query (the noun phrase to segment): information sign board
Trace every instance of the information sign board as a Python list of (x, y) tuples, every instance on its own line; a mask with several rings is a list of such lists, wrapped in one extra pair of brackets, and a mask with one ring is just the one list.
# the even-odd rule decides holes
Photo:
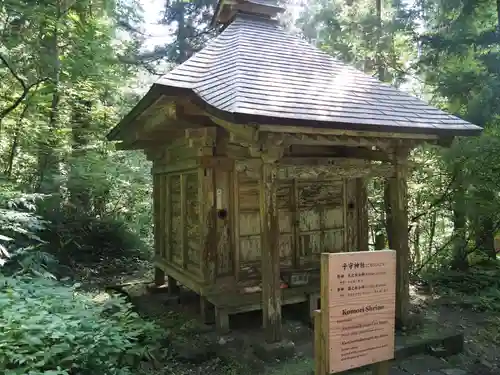
[(396, 253), (392, 250), (339, 253), (323, 253), (321, 261), (321, 313), (322, 317), (321, 326), (324, 345), (324, 358), (327, 362), (326, 370), (329, 374), (393, 359), (394, 355), (396, 264)]

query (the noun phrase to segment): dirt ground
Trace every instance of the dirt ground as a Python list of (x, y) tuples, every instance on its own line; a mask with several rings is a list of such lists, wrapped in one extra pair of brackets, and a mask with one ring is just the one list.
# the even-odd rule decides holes
[[(146, 319), (152, 319), (164, 328), (166, 333), (162, 352), (157, 355), (158, 361), (145, 362), (143, 370), (149, 374), (168, 375), (208, 374), (233, 375), (259, 374), (268, 375), (302, 375), (311, 374), (314, 367), (312, 342), (314, 332), (304, 320), (305, 306), (284, 307), (284, 338), (294, 343), (293, 347), (288, 346), (272, 357), (267, 357), (257, 350), (256, 343), (262, 341), (260, 328), (261, 316), (259, 312), (241, 314), (231, 317), (231, 334), (224, 336), (217, 335), (213, 326), (202, 325), (199, 320), (197, 296), (184, 292), (179, 303), (164, 293), (151, 294), (141, 281), (152, 280), (152, 274), (140, 267), (132, 275), (124, 273), (118, 276), (102, 278), (92, 275), (92, 283), (87, 284), (88, 289), (102, 292), (102, 285), (118, 284), (127, 282), (133, 284), (125, 288), (137, 310)], [(440, 362), (436, 368), (429, 367), (435, 358), (414, 358), (401, 363), (395, 363), (390, 375), (426, 374), (447, 375), (495, 375), (500, 373), (500, 354), (497, 349), (500, 345), (500, 318), (488, 313), (471, 311), (457, 306), (461, 302), (420, 293), (412, 290), (413, 310), (421, 313), (427, 325), (463, 331), (465, 335), (465, 345), (464, 352)]]

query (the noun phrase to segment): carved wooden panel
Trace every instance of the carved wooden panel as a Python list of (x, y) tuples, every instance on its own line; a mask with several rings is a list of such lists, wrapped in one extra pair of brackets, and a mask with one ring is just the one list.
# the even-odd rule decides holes
[(298, 183), (298, 204), (299, 236), (299, 264), (304, 265), (319, 262), (319, 253), (326, 252), (336, 252), (343, 251), (344, 245), (344, 216), (343, 181), (339, 180), (337, 181), (303, 181)]
[[(249, 179), (240, 174), (238, 183), (239, 189), (239, 231), (240, 249), (239, 260), (241, 269), (247, 269), (249, 264), (255, 264), (255, 268), (260, 268), (261, 250), (259, 192), (259, 188), (258, 181)], [(283, 266), (291, 266), (292, 260), (292, 242), (293, 230), (291, 202), (291, 186), (287, 184), (278, 185), (277, 198), (280, 233), (280, 261)]]
[(187, 263), (199, 266), (201, 254), (200, 238), (201, 240), (200, 222), (199, 201), (198, 197), (199, 193), (199, 184), (198, 174), (197, 171), (192, 173), (188, 173), (184, 175), (186, 182), (185, 186), (186, 188), (186, 210), (187, 210), (185, 219), (186, 227), (182, 229), (187, 231), (185, 238), (187, 242)]
[(171, 225), (170, 248), (172, 262), (182, 267), (182, 239), (183, 233), (181, 213), (181, 190), (180, 175), (171, 175), (169, 179), (170, 179), (171, 212)]

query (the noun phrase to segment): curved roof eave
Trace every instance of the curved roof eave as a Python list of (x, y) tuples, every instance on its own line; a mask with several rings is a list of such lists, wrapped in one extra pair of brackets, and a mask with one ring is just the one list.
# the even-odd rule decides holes
[(389, 125), (376, 125), (368, 123), (351, 123), (326, 121), (302, 118), (294, 118), (276, 117), (259, 115), (225, 111), (215, 107), (208, 103), (196, 93), (192, 90), (188, 90), (195, 104), (201, 107), (209, 114), (229, 122), (240, 125), (270, 125), (278, 127), (282, 125), (312, 128), (366, 132), (375, 132), (401, 134), (432, 135), (442, 137), (469, 136), (475, 136), (481, 134), (483, 128), (472, 124), (468, 127), (459, 126), (455, 127), (448, 125), (440, 127), (436, 126), (434, 128), (408, 125), (404, 127)]
[(441, 137), (470, 136), (480, 135), (484, 128), (475, 125), (471, 125), (466, 128), (462, 126), (454, 127), (447, 125), (442, 127), (436, 126), (434, 128), (414, 126), (409, 125), (402, 127), (382, 124), (376, 125), (368, 123), (352, 123), (325, 121), (312, 119), (276, 117), (225, 111), (215, 107), (208, 103), (192, 89), (188, 88), (169, 86), (159, 83), (154, 83), (148, 92), (119, 123), (107, 135), (107, 140), (117, 140), (120, 132), (124, 131), (131, 123), (162, 95), (185, 97), (189, 97), (196, 104), (202, 108), (209, 114), (222, 120), (241, 125), (254, 124), (254, 125), (295, 126), (365, 132), (373, 132), (401, 134), (430, 135)]

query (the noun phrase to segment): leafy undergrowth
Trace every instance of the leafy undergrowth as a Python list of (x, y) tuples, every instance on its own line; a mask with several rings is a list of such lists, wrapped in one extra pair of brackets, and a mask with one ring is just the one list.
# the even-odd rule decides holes
[(465, 271), (459, 271), (445, 270), (431, 274), (425, 275), (425, 281), (432, 287), (433, 291), (443, 297), (450, 304), (476, 311), (483, 311), (500, 312), (500, 266), (497, 262), (492, 264), (474, 266)]
[[(99, 247), (98, 242), (107, 237), (117, 243), (115, 255), (123, 251), (128, 234), (122, 227), (97, 219), (63, 228), (36, 214), (36, 201), (41, 197), (24, 195), (4, 197), (0, 195), (0, 375), (137, 375), (143, 373), (144, 364), (154, 364), (165, 355), (160, 347), (166, 331), (152, 322), (140, 318), (123, 299), (107, 296), (97, 301), (91, 294), (83, 292), (79, 286), (70, 283), (70, 277), (62, 277), (69, 272), (72, 277), (75, 270), (63, 266), (60, 260), (82, 251), (82, 261), (93, 257), (98, 259), (110, 248), (105, 246)], [(135, 252), (123, 254), (130, 256)], [(129, 249), (139, 249), (133, 246)]]
[(424, 280), (431, 288), (433, 298), (426, 305), (424, 310), (426, 317), (436, 320), (441, 326), (464, 332), (465, 340), (465, 346), (464, 353), (458, 357), (461, 364), (474, 368), (481, 365), (495, 373), (500, 372), (500, 357), (497, 349), (500, 345), (500, 318), (498, 314), (500, 310), (500, 266), (495, 262), (484, 263), (471, 266), (467, 271), (457, 271), (445, 270), (425, 275)]
[[(48, 244), (51, 253), (55, 255), (63, 264), (73, 267), (84, 265), (94, 266), (103, 265), (113, 262), (114, 271), (130, 271), (131, 267), (139, 261), (150, 257), (150, 249), (123, 221), (110, 217), (94, 217), (83, 214), (77, 214), (70, 211), (61, 211), (43, 216), (47, 221), (46, 229), (42, 232), (41, 236)], [(128, 265), (123, 264), (123, 268), (113, 260), (124, 258), (128, 259)]]
[(73, 286), (68, 286), (56, 281), (39, 278), (9, 277), (0, 277), (0, 373), (7, 375), (93, 375), (97, 374), (110, 375), (126, 375), (135, 373), (143, 360), (151, 360), (159, 342), (159, 337), (164, 331), (153, 323), (145, 321), (130, 310), (130, 306), (118, 298), (111, 298), (104, 302), (97, 302), (88, 295), (81, 293)]

